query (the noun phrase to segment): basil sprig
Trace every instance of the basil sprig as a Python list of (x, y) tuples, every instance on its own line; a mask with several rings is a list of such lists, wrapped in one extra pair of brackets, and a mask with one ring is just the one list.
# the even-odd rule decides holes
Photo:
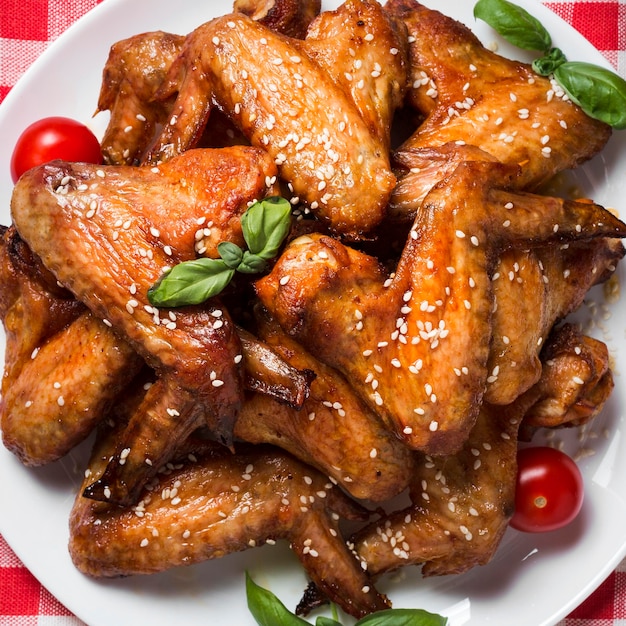
[(626, 80), (607, 69), (594, 64), (578, 62), (569, 62), (561, 50), (552, 46), (552, 40), (550, 35), (540, 22), (521, 7), (507, 0), (478, 0), (474, 8), (474, 16), (486, 22), (504, 38), (512, 44), (522, 49), (541, 52), (542, 56), (532, 62), (533, 71), (543, 76), (552, 76), (572, 101), (591, 117), (606, 123), (617, 129), (626, 129)]
[(290, 228), (291, 205), (286, 199), (277, 196), (264, 199), (251, 205), (241, 217), (242, 230), (248, 249), (244, 250), (232, 242), (221, 242), (218, 246), (219, 259), (201, 258), (179, 263), (169, 270), (149, 289), (147, 294), (149, 302), (156, 307), (176, 307), (201, 303), (218, 294), (230, 283), (236, 272), (251, 274), (261, 272), (266, 269), (268, 261), (275, 257)]
[[(280, 600), (271, 592), (256, 584), (246, 571), (246, 592), (248, 608), (259, 626), (311, 626), (309, 622), (304, 620), (288, 610)], [(390, 609), (371, 614), (357, 621), (355, 626), (444, 626), (448, 623), (446, 618), (420, 609)], [(315, 626), (343, 626), (337, 619), (320, 616), (316, 619)]]

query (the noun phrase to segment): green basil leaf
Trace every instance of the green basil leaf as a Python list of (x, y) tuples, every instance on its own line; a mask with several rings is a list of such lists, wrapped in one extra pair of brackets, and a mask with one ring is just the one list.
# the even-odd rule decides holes
[(222, 291), (232, 279), (235, 270), (229, 268), (222, 259), (201, 258), (180, 263), (162, 276), (148, 291), (148, 300), (153, 306), (166, 307), (172, 307), (199, 304)]
[(288, 610), (274, 594), (258, 585), (254, 582), (246, 571), (246, 592), (248, 608), (254, 618), (259, 626), (310, 626), (310, 623), (298, 617)]
[(315, 626), (342, 626), (342, 624), (334, 619), (323, 616), (318, 616), (315, 623)]
[(250, 252), (268, 260), (275, 257), (290, 228), (291, 205), (286, 199), (277, 196), (265, 199), (250, 206), (246, 212), (242, 215), (241, 222), (244, 237)]
[(532, 66), (533, 70), (538, 74), (542, 76), (549, 76), (555, 72), (558, 67), (567, 61), (567, 60), (563, 52), (558, 48), (552, 48), (547, 54), (533, 61)]
[(244, 251), (241, 263), (238, 265), (237, 270), (242, 273), (252, 274), (261, 272), (265, 270), (267, 266), (267, 261), (258, 255), (253, 254), (246, 250)]
[(448, 622), (447, 618), (421, 609), (389, 609), (370, 614), (357, 622), (356, 626), (445, 626)]
[(482, 19), (508, 41), (517, 47), (527, 50), (537, 50), (546, 53), (551, 47), (551, 36), (542, 24), (533, 16), (524, 9), (507, 0), (478, 0), (474, 8), (474, 16), (478, 19)]
[(243, 258), (243, 252), (241, 248), (232, 242), (223, 241), (218, 244), (218, 253), (230, 269), (237, 269)]
[(617, 129), (626, 129), (626, 80), (609, 70), (593, 64), (582, 62), (568, 62), (559, 66), (554, 73), (555, 78), (573, 102), (580, 106), (586, 114), (593, 118), (604, 122)]

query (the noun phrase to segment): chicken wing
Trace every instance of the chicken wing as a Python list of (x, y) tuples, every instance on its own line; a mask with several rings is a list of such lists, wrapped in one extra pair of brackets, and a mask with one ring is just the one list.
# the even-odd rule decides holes
[(0, 409), (3, 443), (27, 465), (40, 465), (59, 458), (88, 435), (99, 420), (102, 413), (137, 370), (140, 360), (127, 344), (115, 337), (101, 321), (96, 319), (65, 290), (58, 285), (52, 275), (38, 263), (30, 251), (12, 228), (4, 230), (0, 245), (0, 278), (2, 286), (0, 297), (0, 316), (5, 326), (7, 343)]
[(579, 308), (590, 288), (607, 279), (626, 252), (621, 240), (600, 238), (593, 241), (573, 242), (563, 246), (545, 247), (540, 246), (529, 250), (507, 250), (500, 258), (493, 275), (494, 301), (493, 328), (488, 366), (489, 373), (484, 400), (492, 404), (507, 405), (537, 382), (542, 373), (540, 354), (546, 340), (554, 325)]
[[(547, 343), (542, 359), (544, 368), (540, 382), (507, 407), (500, 407), (484, 404), (476, 424), (461, 452), (453, 457), (433, 457), (417, 454), (418, 466), (413, 478), (410, 495), (412, 503), (408, 508), (392, 513), (365, 527), (354, 536), (354, 550), (367, 566), (368, 573), (374, 578), (408, 564), (423, 564), (422, 572), (425, 576), (460, 573), (490, 560), (498, 546), (514, 509), (518, 428), (545, 402), (550, 403), (553, 420), (560, 413), (563, 420), (573, 410), (586, 404), (590, 413), (598, 413), (606, 396), (606, 381), (610, 376), (604, 352), (595, 342), (570, 326), (563, 326), (556, 330)], [(576, 375), (562, 387), (563, 378), (578, 372), (586, 378), (580, 383), (576, 382)], [(598, 396), (593, 389), (603, 390)], [(593, 374), (588, 366), (593, 363)]]
[(233, 0), (233, 11), (242, 13), (254, 20), (259, 22), (273, 31), (298, 39), (302, 39), (306, 36), (309, 25), (320, 12), (321, 8), (321, 0)]
[[(529, 65), (505, 58), (485, 48), (474, 34), (464, 25), (413, 0), (389, 0), (384, 9), (404, 22), (411, 37), (410, 56), (412, 89), (408, 95), (409, 101), (425, 116), (425, 120), (398, 150), (400, 164), (403, 153), (428, 149), (436, 150), (445, 145), (465, 144), (479, 148), (500, 162), (520, 164), (522, 174), (517, 181), (518, 189), (534, 189), (560, 171), (574, 167), (598, 153), (606, 143), (612, 131), (608, 125), (590, 118), (577, 106), (571, 102), (555, 82), (536, 74)], [(390, 213), (399, 218), (415, 211), (407, 196), (393, 194)], [(423, 187), (421, 194), (439, 179), (436, 165), (430, 168), (432, 176), (423, 171), (415, 173), (415, 185)], [(411, 171), (402, 169), (398, 176), (413, 178)]]
[(167, 121), (172, 103), (154, 97), (160, 88), (171, 65), (182, 48), (185, 37), (158, 31), (140, 34), (120, 41), (112, 46), (103, 71), (101, 88), (96, 113), (108, 110), (112, 114), (101, 142), (101, 147), (105, 163), (116, 165), (135, 165), (141, 162), (159, 126)]
[(2, 395), (2, 431), (4, 444), (27, 465), (40, 465), (59, 459), (87, 437), (101, 420), (117, 397), (139, 371), (143, 362), (127, 343), (118, 339), (102, 322), (88, 312), (83, 314), (36, 349), (31, 360), (24, 367), (17, 378)]
[(301, 408), (297, 410), (266, 395), (253, 394), (247, 398), (235, 425), (234, 436), (250, 443), (269, 443), (282, 448), (327, 475), (354, 497), (378, 502), (397, 495), (407, 486), (412, 469), (412, 457), (408, 449), (356, 395), (340, 374), (317, 360), (285, 333), (264, 313), (259, 313), (260, 335), (286, 362), (300, 370), (315, 372), (315, 379), (311, 382), (310, 393)]
[[(106, 320), (168, 383), (158, 387), (168, 398), (175, 387), (174, 397), (185, 404), (162, 407), (170, 421), (182, 415), (194, 420), (199, 407), (216, 435), (228, 443), (232, 436), (232, 427), (242, 400), (241, 344), (229, 316), (216, 299), (204, 307), (185, 307), (164, 317), (147, 301), (147, 292), (168, 265), (205, 253), (212, 254), (220, 241), (243, 242), (239, 217), (251, 201), (264, 197), (271, 190), (275, 167), (265, 154), (253, 148), (190, 151), (160, 168), (104, 167), (56, 162), (30, 171), (13, 190), (12, 213), (18, 231), (57, 279), (74, 293), (98, 318)], [(161, 461), (159, 447), (171, 445), (170, 441), (152, 440), (153, 454), (147, 458), (157, 465)], [(132, 451), (126, 467), (146, 467), (145, 458), (134, 458), (140, 449)], [(186, 431), (178, 423), (176, 432)], [(129, 494), (120, 494), (123, 502)], [(131, 494), (134, 488), (125, 484)]]
[(530, 438), (533, 432), (540, 428), (574, 427), (584, 425), (599, 414), (614, 387), (614, 380), (610, 365), (610, 358), (607, 346), (602, 341), (585, 335), (573, 324), (565, 324), (554, 331), (542, 353), (543, 369), (541, 377), (536, 386), (537, 400), (525, 413), (522, 425), (523, 438)]
[(25, 243), (21, 240), (14, 227), (0, 226), (0, 315), (6, 335), (5, 358), (2, 386), (2, 397), (18, 378), (21, 371), (30, 360), (40, 345), (73, 321), (84, 311), (84, 306), (73, 298), (69, 292), (58, 285), (51, 274), (44, 268)]
[[(70, 552), (73, 562), (81, 572), (94, 577), (110, 577), (152, 573), (182, 565), (187, 565), (286, 539), (311, 577), (328, 596), (350, 614), (361, 616), (388, 606), (387, 600), (379, 594), (341, 538), (338, 525), (339, 518), (363, 519), (365, 512), (333, 486), (323, 475), (275, 449), (261, 447), (239, 450), (235, 456), (222, 448), (211, 448), (204, 445), (199, 448), (192, 446), (169, 466), (169, 471), (160, 472), (143, 491), (137, 506), (122, 508), (77, 496), (70, 518)], [(109, 437), (100, 437), (92, 456), (84, 485), (100, 476), (115, 445)]]
[[(103, 71), (101, 88), (96, 113), (110, 110), (110, 117), (101, 144), (105, 163), (113, 165), (138, 165), (144, 161), (148, 149), (152, 144), (159, 127), (168, 124), (171, 119), (171, 110), (174, 98), (156, 98), (172, 64), (182, 49), (185, 37), (161, 31), (154, 31), (139, 34), (119, 41), (112, 45)], [(262, 23), (269, 28), (292, 37), (304, 38), (307, 27), (320, 10), (319, 0), (303, 2), (291, 0), (234, 0), (234, 9)], [(234, 144), (230, 142), (216, 142), (214, 136), (227, 137), (231, 129), (227, 119), (221, 117), (217, 110), (211, 117), (208, 128), (187, 147), (221, 147)], [(213, 125), (213, 117), (218, 123)]]
[[(211, 20), (187, 36), (183, 50), (170, 69), (170, 81), (161, 88), (161, 96), (167, 98), (178, 93), (172, 112), (171, 122), (164, 127), (147, 159), (149, 163), (163, 162), (189, 147), (205, 126), (214, 100), (251, 142), (267, 151), (277, 163), (281, 176), (288, 184), (295, 197), (304, 202), (338, 232), (356, 238), (373, 229), (381, 220), (395, 181), (391, 172), (385, 145), (371, 132), (369, 120), (364, 120), (357, 105), (350, 97), (307, 52), (305, 45), (273, 32), (242, 14), (232, 14)], [(340, 13), (341, 27), (349, 26), (353, 42), (366, 41), (379, 35), (396, 46), (397, 37), (386, 19), (359, 21), (359, 16), (351, 14), (347, 26), (344, 13)], [(365, 72), (370, 57), (361, 59), (364, 65), (358, 85), (367, 93), (390, 92), (386, 72), (375, 77)], [(330, 38), (326, 44), (332, 48), (331, 54), (349, 54), (348, 50), (337, 51), (335, 39)], [(391, 55), (390, 64), (401, 65), (398, 55)], [(358, 46), (357, 52), (365, 51), (368, 46)]]
[[(410, 447), (434, 454), (448, 454), (461, 448), (478, 413), (486, 385), (493, 306), (491, 276), (500, 251), (514, 242), (520, 245), (563, 238), (585, 238), (626, 235), (626, 226), (601, 207), (528, 195), (518, 196), (502, 190), (506, 166), (483, 162), (461, 164), (449, 178), (430, 192), (416, 219), (394, 275), (389, 278), (376, 259), (346, 247), (330, 237), (319, 235), (306, 236), (291, 242), (269, 275), (255, 283), (260, 299), (282, 327), (321, 360), (340, 370), (359, 394)], [(507, 204), (514, 199), (512, 210)]]

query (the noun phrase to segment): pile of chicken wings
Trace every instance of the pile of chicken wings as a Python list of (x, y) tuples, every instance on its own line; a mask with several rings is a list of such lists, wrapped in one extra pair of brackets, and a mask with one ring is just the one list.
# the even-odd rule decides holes
[[(27, 172), (14, 187), (11, 225), (0, 229), (0, 313), (8, 340), (0, 406), (3, 443), (29, 467), (56, 461), (96, 430), (95, 447), (70, 517), (70, 554), (78, 570), (95, 577), (147, 574), (286, 539), (312, 580), (298, 609), (301, 614), (330, 599), (357, 618), (389, 606), (391, 601), (375, 589), (379, 576), (407, 565), (422, 565), (424, 575), (459, 573), (491, 560), (513, 512), (517, 443), (539, 429), (581, 425), (598, 414), (613, 387), (608, 348), (566, 320), (593, 286), (611, 278), (624, 252), (625, 223), (591, 200), (555, 198), (542, 193), (544, 183), (600, 153), (612, 133), (609, 127), (588, 117), (548, 79), (485, 48), (467, 27), (412, 0), (348, 0), (335, 11), (321, 11), (320, 2), (235, 0), (232, 13), (211, 20), (185, 36), (151, 31), (113, 44), (104, 70), (98, 109), (111, 115), (102, 143), (103, 165), (55, 161)], [(280, 195), (290, 200), (294, 214), (287, 242), (265, 276), (243, 276), (204, 304), (167, 309), (151, 306), (147, 293), (169, 267), (202, 256), (215, 257), (221, 241), (244, 245), (240, 217), (255, 200)], [(399, 493), (406, 496), (400, 511), (388, 505)]]

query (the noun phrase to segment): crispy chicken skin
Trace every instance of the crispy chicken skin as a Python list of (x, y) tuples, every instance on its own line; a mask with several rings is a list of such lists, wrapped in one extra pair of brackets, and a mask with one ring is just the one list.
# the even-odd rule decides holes
[(322, 361), (340, 370), (359, 394), (410, 447), (433, 454), (449, 454), (460, 448), (476, 419), (487, 382), (490, 338), (492, 333), (493, 292), (491, 278), (500, 251), (513, 244), (521, 246), (553, 240), (584, 239), (606, 235), (626, 235), (626, 226), (598, 205), (569, 202), (527, 194), (515, 195), (499, 187), (505, 185), (507, 166), (481, 162), (461, 164), (448, 179), (431, 190), (416, 218), (393, 278), (387, 275), (376, 260), (323, 235), (304, 236), (290, 243), (270, 274), (255, 283), (259, 298), (283, 328)]
[[(316, 584), (349, 614), (359, 616), (388, 607), (387, 600), (379, 594), (341, 538), (338, 525), (339, 518), (362, 519), (365, 512), (318, 472), (276, 449), (262, 447), (239, 450), (235, 456), (223, 448), (197, 447), (187, 445), (188, 456), (183, 454), (171, 464), (171, 471), (160, 472), (144, 489), (136, 506), (123, 508), (77, 496), (70, 518), (70, 553), (74, 563), (81, 572), (94, 577), (110, 577), (153, 573), (181, 565), (189, 565), (285, 538)], [(110, 442), (110, 435), (97, 440), (84, 486), (103, 471), (115, 442)]]
[[(276, 169), (265, 154), (253, 148), (190, 151), (160, 168), (105, 167), (57, 162), (29, 171), (15, 187), (11, 209), (16, 228), (47, 268), (101, 319), (106, 319), (166, 382), (156, 387), (163, 395), (158, 398), (152, 395), (149, 407), (157, 425), (168, 421), (182, 437), (202, 414), (218, 437), (228, 444), (232, 437), (232, 427), (242, 401), (241, 343), (227, 313), (216, 299), (203, 307), (186, 307), (163, 316), (147, 302), (147, 289), (158, 280), (164, 267), (206, 252), (210, 255), (221, 240), (242, 242), (239, 218), (250, 202), (274, 191), (268, 184)], [(175, 442), (161, 439), (149, 439), (150, 451), (133, 445), (121, 471), (127, 478), (116, 481), (121, 491), (111, 497), (128, 502), (146, 474), (152, 473)], [(137, 416), (138, 427), (152, 431), (143, 414)], [(142, 472), (131, 482), (131, 467)], [(189, 421), (189, 428), (181, 425), (183, 418)]]
[(412, 456), (404, 445), (360, 399), (339, 373), (314, 358), (289, 336), (263, 311), (256, 315), (260, 322), (259, 335), (272, 346), (287, 363), (299, 369), (316, 372), (310, 387), (310, 392), (301, 409), (297, 410), (266, 395), (254, 394), (246, 399), (236, 423), (234, 433), (236, 437), (251, 443), (270, 443), (286, 450), (296, 457), (329, 476), (347, 492), (358, 499), (381, 501), (395, 496), (407, 486), (412, 470)]
[(390, 514), (360, 530), (353, 538), (354, 550), (364, 562), (370, 575), (374, 578), (408, 564), (423, 564), (422, 573), (426, 576), (460, 573), (489, 561), (500, 542), (514, 508), (518, 430), (529, 425), (538, 407), (549, 406), (550, 418), (543, 423), (564, 423), (581, 409), (583, 414), (598, 413), (610, 391), (607, 354), (594, 339), (585, 336), (572, 325), (564, 325), (554, 330), (547, 342), (542, 357), (543, 371), (539, 382), (509, 405), (504, 407), (483, 404), (478, 420), (462, 450), (452, 457), (432, 457), (416, 453), (417, 468), (412, 478), (410, 496), (412, 503), (408, 508)]
[[(278, 165), (280, 174), (296, 197), (304, 202), (339, 233), (356, 238), (372, 230), (381, 220), (395, 181), (390, 169), (386, 144), (370, 131), (370, 119), (364, 119), (358, 106), (344, 89), (307, 53), (306, 45), (273, 32), (242, 14), (231, 14), (213, 20), (201, 26), (187, 37), (183, 50), (170, 69), (169, 80), (159, 92), (163, 98), (178, 94), (172, 111), (172, 122), (164, 127), (147, 160), (150, 164), (165, 161), (189, 147), (205, 126), (213, 102), (230, 117), (251, 143), (267, 151)], [(397, 46), (396, 31), (389, 28), (388, 20), (362, 22), (351, 16), (349, 25), (351, 36), (357, 43), (367, 37), (379, 35), (392, 46)], [(386, 73), (375, 79), (370, 71), (362, 77), (365, 94), (392, 91)], [(331, 38), (325, 44), (331, 47), (333, 55), (348, 54), (348, 50), (337, 50), (335, 39)], [(385, 121), (388, 104), (383, 98), (380, 120)], [(320, 57), (321, 40), (316, 40), (315, 49)], [(390, 62), (403, 65), (397, 54)], [(355, 48), (366, 55), (367, 45)], [(368, 68), (368, 57), (360, 60)], [(376, 29), (368, 34), (367, 26)]]
[[(501, 162), (520, 164), (521, 174), (517, 182), (519, 189), (534, 189), (560, 171), (576, 166), (599, 152), (612, 134), (610, 127), (587, 116), (582, 110), (567, 99), (551, 81), (534, 73), (530, 65), (507, 59), (485, 48), (473, 33), (464, 25), (413, 0), (388, 0), (385, 10), (405, 23), (413, 41), (410, 45), (411, 79), (412, 87), (407, 100), (427, 118), (398, 150), (401, 163), (403, 153), (431, 149), (461, 141), (468, 145), (479, 148)], [(391, 200), (391, 214), (397, 217), (414, 212), (413, 199), (399, 188)], [(424, 171), (416, 174), (416, 185), (430, 187), (438, 178), (435, 164), (431, 181)], [(412, 177), (412, 173), (405, 170), (398, 175)]]

